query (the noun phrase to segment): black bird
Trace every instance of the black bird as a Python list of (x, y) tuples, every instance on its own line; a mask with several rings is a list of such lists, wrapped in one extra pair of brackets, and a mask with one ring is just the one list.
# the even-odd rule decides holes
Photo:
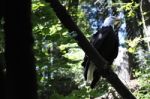
[[(105, 19), (101, 29), (94, 34), (91, 39), (90, 42), (97, 50), (103, 57), (104, 58), (108, 61), (108, 65), (111, 65), (116, 57), (117, 57), (118, 53), (118, 48), (119, 44), (118, 33), (115, 33), (114, 28), (114, 26), (115, 22), (120, 21), (120, 19), (114, 16), (110, 16)], [(88, 84), (89, 83), (92, 89), (93, 88), (94, 88), (100, 77), (100, 73), (101, 73), (94, 64), (89, 58), (87, 55), (85, 55), (82, 65), (84, 68), (84, 77)]]

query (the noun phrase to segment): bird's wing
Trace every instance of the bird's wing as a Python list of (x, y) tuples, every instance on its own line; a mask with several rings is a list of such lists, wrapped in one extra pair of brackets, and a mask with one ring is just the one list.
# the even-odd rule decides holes
[(104, 28), (104, 30), (102, 27), (102, 29), (92, 36), (91, 41), (90, 41), (93, 46), (97, 49), (101, 47), (101, 46), (105, 40), (105, 38), (109, 35), (109, 31), (106, 31), (108, 30)]

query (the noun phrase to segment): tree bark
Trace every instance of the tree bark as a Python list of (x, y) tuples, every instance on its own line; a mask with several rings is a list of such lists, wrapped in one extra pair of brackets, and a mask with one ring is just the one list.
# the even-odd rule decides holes
[(5, 95), (5, 78), (4, 65), (4, 53), (0, 53), (0, 99), (5, 99), (6, 98)]
[[(0, 55), (0, 99), (6, 99), (5, 94), (5, 81), (4, 68), (4, 63), (3, 56), (4, 58), (4, 53), (1, 52)], [(1, 25), (2, 18), (4, 13), (3, 14), (4, 10), (4, 0), (0, 0), (0, 25)], [(0, 27), (1, 27), (2, 26), (0, 26)]]
[[(150, 6), (150, 1), (146, 0), (141, 0), (140, 5), (140, 10), (142, 18), (143, 29), (144, 35), (145, 33), (144, 37), (145, 36), (148, 48), (149, 52), (150, 50), (150, 39), (149, 41), (150, 37), (150, 16), (149, 18), (150, 14), (150, 10), (149, 12)], [(148, 14), (143, 14), (146, 13)]]
[(90, 58), (97, 67), (102, 71), (103, 71), (103, 72), (102, 76), (106, 78), (112, 85), (116, 90), (123, 98), (124, 99), (136, 99), (126, 87), (120, 80), (116, 74), (112, 71), (113, 70), (107, 67), (107, 62), (97, 51), (88, 41), (80, 30), (77, 26), (73, 21), (71, 17), (67, 12), (65, 8), (62, 6), (58, 0), (45, 0), (49, 2), (50, 2), (51, 6), (56, 13), (57, 16), (65, 27), (69, 30), (70, 33), (74, 38), (77, 42), (78, 44)]
[(6, 78), (6, 93), (7, 99), (37, 99), (37, 92), (36, 73), (35, 69), (34, 58), (32, 50), (33, 40), (32, 34), (31, 17), (31, 0), (5, 0), (6, 5), (5, 6), (4, 18), (5, 24), (4, 23), (5, 39), (5, 51), (6, 69), (6, 73), (7, 71)]

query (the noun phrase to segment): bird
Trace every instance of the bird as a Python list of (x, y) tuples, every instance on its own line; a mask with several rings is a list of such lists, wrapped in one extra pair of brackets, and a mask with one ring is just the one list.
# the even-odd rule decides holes
[[(90, 42), (96, 49), (103, 58), (108, 61), (108, 65), (111, 66), (115, 58), (116, 58), (118, 54), (119, 40), (118, 35), (119, 34), (115, 33), (114, 26), (116, 23), (121, 21), (122, 20), (118, 17), (114, 16), (110, 16), (106, 18), (103, 23), (101, 29), (96, 32), (96, 33), (92, 35)], [(86, 54), (85, 54), (82, 64), (82, 65), (84, 68), (84, 77), (88, 85), (89, 83), (90, 85), (90, 87), (93, 88), (95, 87), (101, 76), (101, 72), (100, 69), (98, 69), (95, 65)]]

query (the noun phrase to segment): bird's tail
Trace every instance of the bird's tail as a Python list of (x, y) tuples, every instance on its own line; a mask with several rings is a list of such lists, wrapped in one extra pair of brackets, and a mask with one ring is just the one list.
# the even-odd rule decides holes
[(86, 82), (91, 84), (91, 83), (93, 80), (94, 75), (93, 75), (96, 68), (96, 67), (91, 61), (87, 72), (87, 77)]

